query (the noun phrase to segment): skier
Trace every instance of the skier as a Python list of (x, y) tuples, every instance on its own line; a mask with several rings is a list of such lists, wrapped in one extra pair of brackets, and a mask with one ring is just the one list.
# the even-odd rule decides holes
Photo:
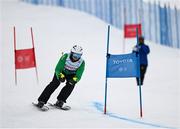
[(60, 84), (65, 82), (66, 80), (66, 84), (62, 89), (57, 97), (57, 101), (54, 105), (57, 107), (61, 108), (68, 98), (72, 92), (77, 82), (79, 82), (83, 73), (85, 66), (85, 62), (81, 57), (83, 53), (83, 50), (81, 46), (75, 45), (74, 45), (71, 50), (70, 53), (67, 53), (63, 55), (62, 56), (57, 64), (55, 69), (55, 73), (52, 81), (47, 86), (41, 94), (38, 99), (38, 104), (36, 105), (40, 108), (42, 108), (47, 102), (53, 92), (57, 89)]
[(142, 36), (140, 36), (138, 40), (139, 42), (139, 44), (134, 46), (133, 48), (133, 52), (138, 53), (139, 53), (140, 59), (140, 84), (139, 82), (139, 78), (136, 78), (137, 84), (138, 85), (143, 85), (143, 83), (144, 79), (148, 64), (148, 61), (147, 56), (150, 52), (149, 46), (144, 43), (144, 37)]

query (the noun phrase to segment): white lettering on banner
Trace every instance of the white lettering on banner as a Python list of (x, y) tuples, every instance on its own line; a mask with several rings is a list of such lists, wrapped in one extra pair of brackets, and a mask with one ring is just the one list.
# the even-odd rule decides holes
[(129, 28), (127, 29), (129, 32), (133, 32), (131, 31), (136, 32), (136, 28)]
[(129, 58), (131, 59), (127, 59), (117, 60), (113, 60), (113, 64), (117, 64), (116, 65), (123, 63), (132, 63), (133, 61), (133, 59)]
[(18, 56), (17, 59), (18, 62), (23, 62), (24, 58), (23, 60), (23, 56)]
[(118, 68), (118, 71), (122, 72), (127, 71), (127, 67), (122, 67)]

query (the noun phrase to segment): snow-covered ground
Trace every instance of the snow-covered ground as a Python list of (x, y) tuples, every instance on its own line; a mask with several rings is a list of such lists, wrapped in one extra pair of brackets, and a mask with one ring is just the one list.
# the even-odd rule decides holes
[[(68, 9), (57, 7), (37, 6), (4, 0), (1, 4), (0, 25), (0, 74), (0, 128), (72, 128), (160, 128), (180, 128), (180, 105), (179, 101), (180, 95), (180, 51), (178, 50), (162, 46), (146, 41), (151, 50), (149, 57), (149, 65), (144, 84), (142, 88), (143, 102), (143, 118), (139, 118), (139, 95), (137, 86), (134, 78), (122, 79), (108, 79), (108, 88), (107, 115), (103, 114), (104, 95), (106, 50), (107, 24), (93, 16), (80, 12)], [(83, 45), (84, 53), (83, 57), (86, 62), (86, 67), (82, 79), (77, 85), (68, 100), (67, 104), (71, 106), (72, 110), (66, 112), (53, 109), (46, 112), (40, 112), (31, 105), (32, 101), (37, 101), (38, 97), (47, 84), (51, 81), (56, 64), (62, 52), (69, 52), (71, 47), (75, 44)], [(36, 74), (34, 69), (20, 70), (17, 71), (18, 81), (18, 86), (15, 85), (14, 76), (14, 63), (13, 26), (16, 26), (17, 42), (17, 49), (32, 47), (31, 42), (30, 27), (33, 27), (39, 81), (38, 85), (36, 81)], [(110, 38), (110, 54), (122, 54), (123, 32), (112, 27)], [(130, 40), (125, 40), (126, 44), (126, 53), (130, 53), (135, 42), (134, 38)], [(49, 101), (55, 103), (56, 97), (63, 85), (61, 85), (52, 96)]]

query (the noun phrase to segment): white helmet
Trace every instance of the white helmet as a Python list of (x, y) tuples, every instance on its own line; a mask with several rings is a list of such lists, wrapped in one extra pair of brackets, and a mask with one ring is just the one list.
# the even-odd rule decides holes
[(83, 50), (81, 46), (75, 45), (74, 45), (71, 50), (72, 53), (74, 53), (82, 55), (83, 54)]

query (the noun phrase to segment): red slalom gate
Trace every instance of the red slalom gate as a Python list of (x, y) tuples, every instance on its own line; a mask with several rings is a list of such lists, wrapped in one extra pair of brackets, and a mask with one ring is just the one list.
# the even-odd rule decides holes
[[(123, 46), (123, 53), (125, 53), (125, 38), (136, 38), (137, 33), (139, 36), (142, 36), (142, 25), (140, 24), (124, 24), (124, 31)], [(138, 29), (138, 32), (136, 32), (136, 29)]]
[(34, 39), (32, 27), (30, 28), (31, 34), (32, 44), (32, 48), (27, 49), (23, 49), (17, 50), (16, 47), (16, 31), (15, 27), (13, 28), (14, 34), (14, 44), (15, 60), (15, 83), (17, 86), (17, 69), (22, 69), (35, 68), (37, 80), (38, 83), (38, 74), (36, 62), (35, 52), (34, 45)]
[(136, 38), (136, 32), (137, 34), (136, 29), (138, 29), (138, 35), (141, 36), (142, 34), (141, 24), (125, 24), (124, 27), (124, 37), (127, 38)]

